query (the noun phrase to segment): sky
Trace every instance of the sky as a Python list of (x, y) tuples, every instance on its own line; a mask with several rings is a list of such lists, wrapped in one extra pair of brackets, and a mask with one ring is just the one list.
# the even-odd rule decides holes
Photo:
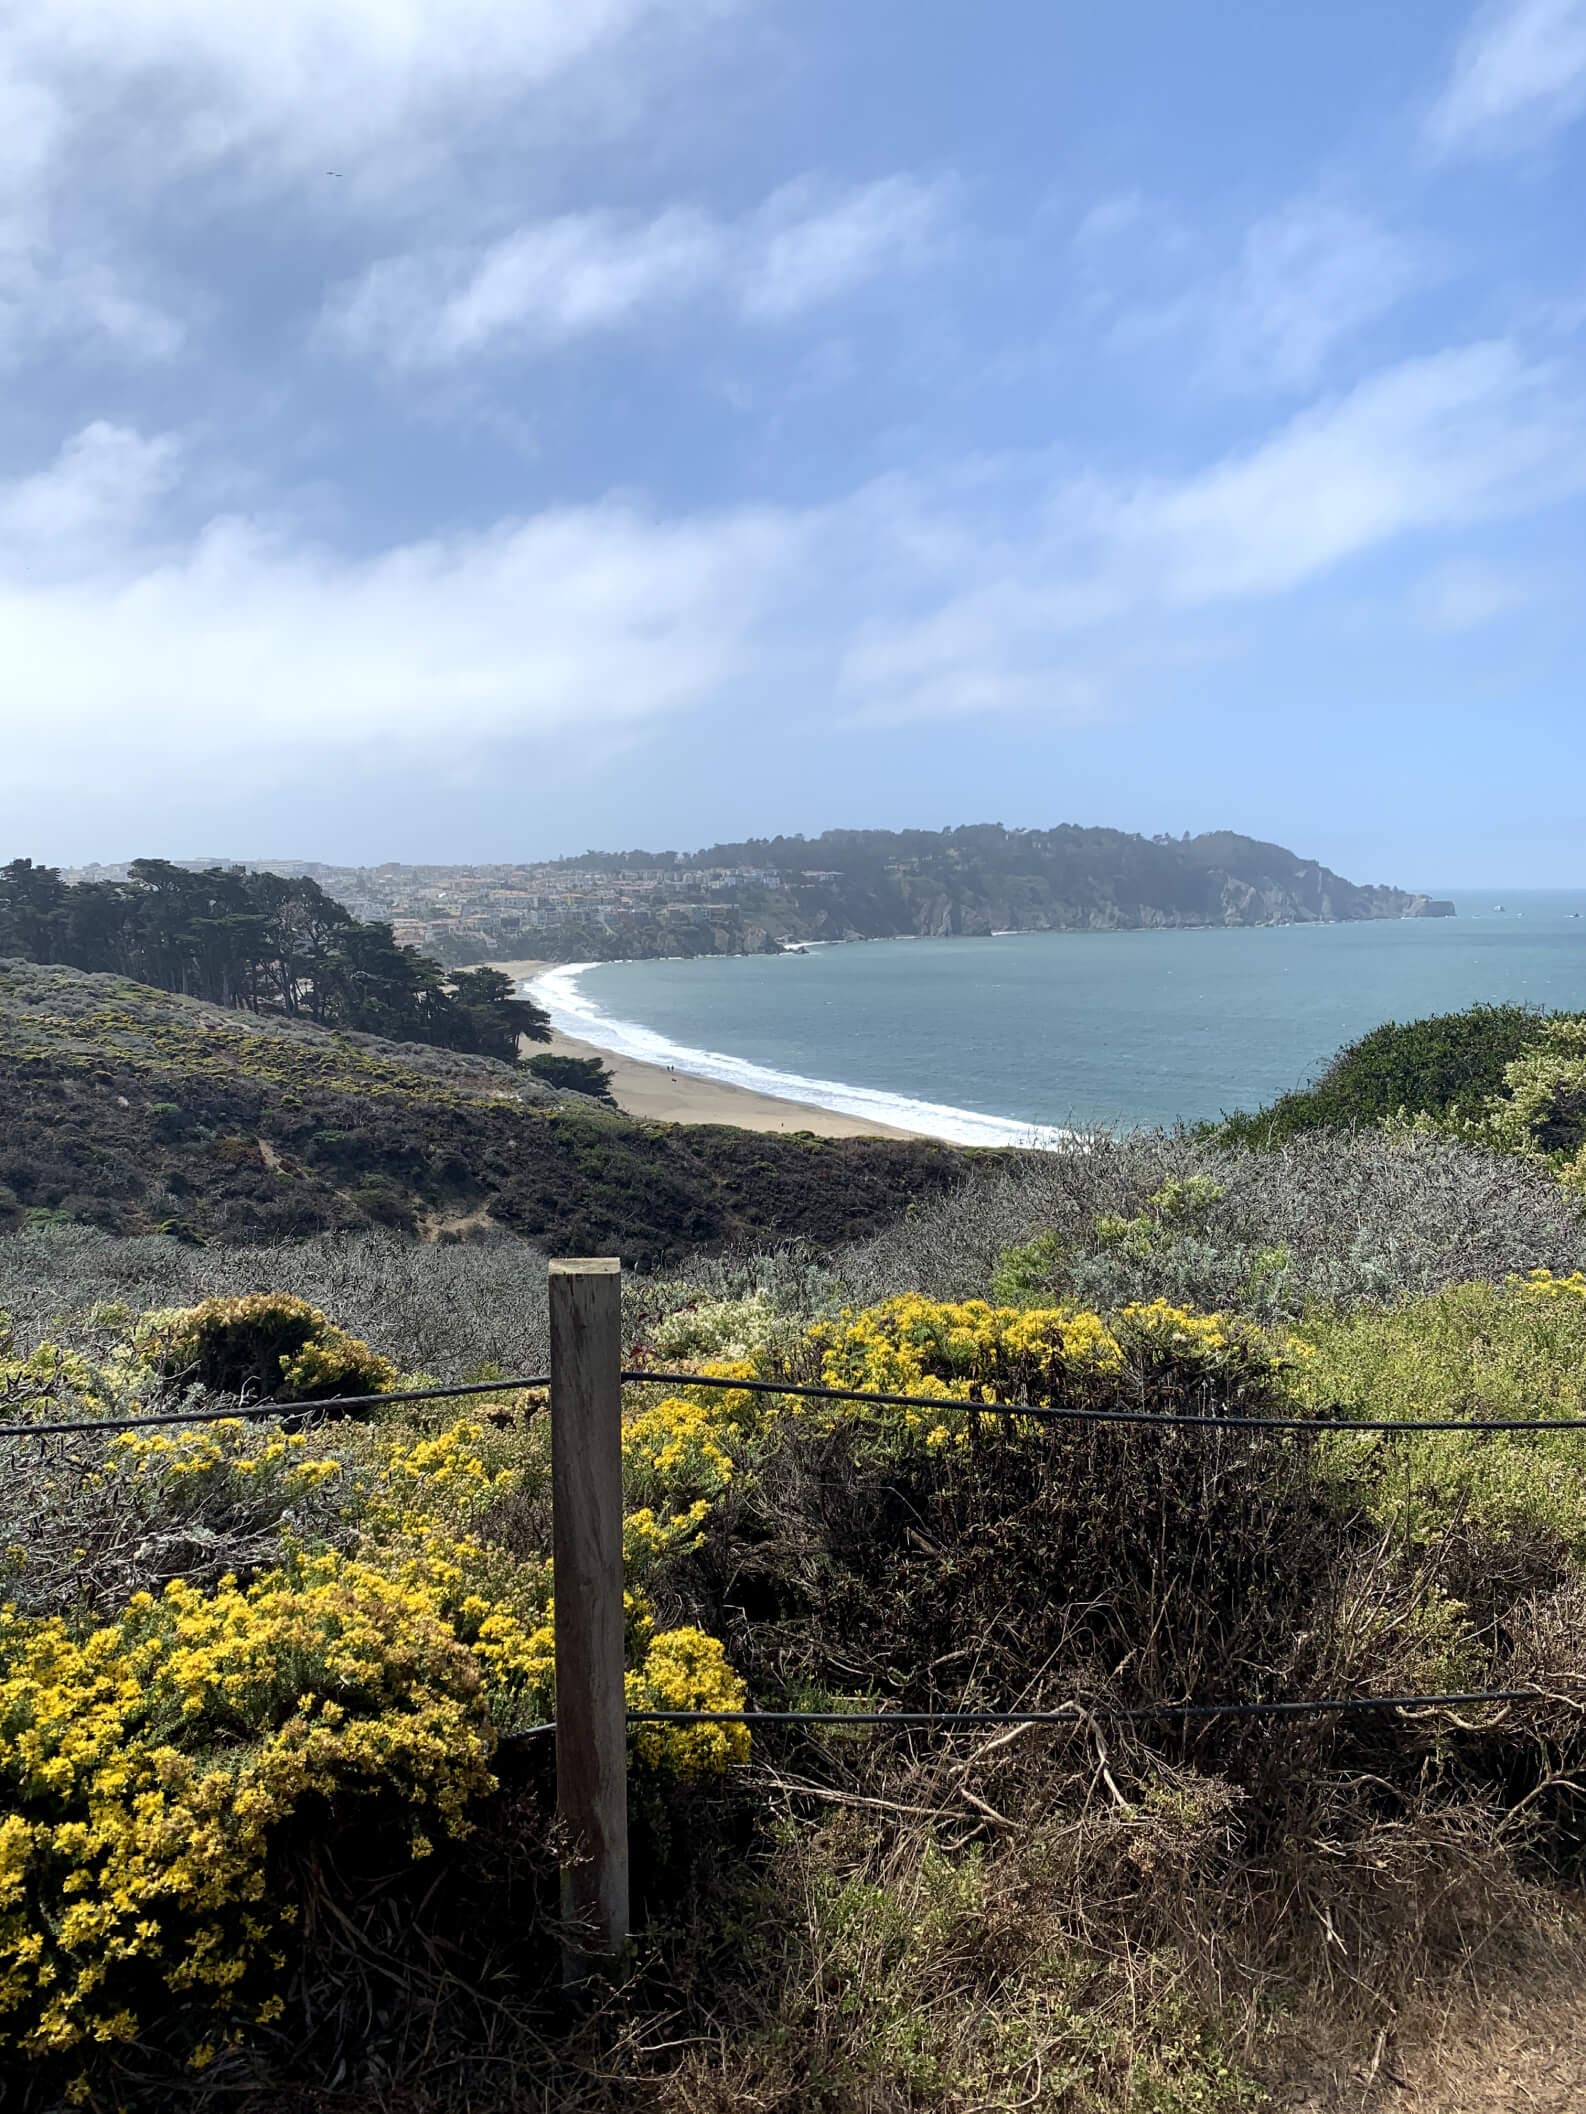
[(1586, 886), (1586, 0), (1335, 0), (1325, 9), (1221, 0), (359, 0), (0, 0), (0, 851), (68, 863), (146, 855), (481, 862), (845, 826), (1102, 823), (1148, 832), (1229, 827), (1288, 843), (1356, 878), (1423, 886)]

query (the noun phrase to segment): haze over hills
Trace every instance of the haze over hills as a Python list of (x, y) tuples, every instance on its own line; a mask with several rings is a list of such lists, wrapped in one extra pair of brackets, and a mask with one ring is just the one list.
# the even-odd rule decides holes
[[(1226, 830), (1171, 839), (1066, 823), (1045, 831), (981, 824), (940, 831), (846, 830), (719, 843), (695, 852), (628, 850), (522, 865), (334, 867), (296, 859), (245, 863), (313, 879), (361, 916), (391, 919), (399, 937), (455, 964), (515, 952), (549, 960), (773, 951), (787, 943), (907, 936), (980, 936), (996, 932), (1233, 926), (1453, 915), (1453, 904), (1398, 886), (1356, 883), (1287, 848)], [(93, 867), (96, 878), (119, 870)]]

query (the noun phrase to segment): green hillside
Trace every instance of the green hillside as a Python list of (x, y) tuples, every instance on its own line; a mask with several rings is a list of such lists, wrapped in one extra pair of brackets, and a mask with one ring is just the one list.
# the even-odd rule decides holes
[(930, 1142), (766, 1136), (731, 1129), (637, 1124), (488, 1058), (325, 1029), (187, 1000), (115, 977), (20, 962), (0, 963), (0, 1218), (61, 1217), (126, 1235), (162, 1231), (197, 1240), (254, 1240), (380, 1226), (427, 1234), (502, 1228), (560, 1252), (613, 1251), (638, 1268), (736, 1242), (847, 1240), (885, 1224), (915, 1199), (939, 1194), (962, 1178), (963, 1155)]

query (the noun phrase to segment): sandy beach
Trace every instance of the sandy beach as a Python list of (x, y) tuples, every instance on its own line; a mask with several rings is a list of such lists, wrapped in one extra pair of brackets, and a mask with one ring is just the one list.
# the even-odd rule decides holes
[[(554, 1031), (550, 1044), (522, 1044), (525, 1055), (541, 1049), (577, 1057), (598, 1057), (610, 1071), (615, 1102), (627, 1114), (644, 1120), (727, 1125), (762, 1132), (807, 1132), (826, 1137), (903, 1137), (917, 1134), (850, 1115), (648, 1065)], [(497, 961), (489, 965), (521, 982), (532, 980), (556, 964), (537, 961)]]

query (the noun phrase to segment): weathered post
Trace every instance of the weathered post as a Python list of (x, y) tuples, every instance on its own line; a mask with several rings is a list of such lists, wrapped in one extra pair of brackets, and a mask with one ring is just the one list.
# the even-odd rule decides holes
[(616, 1258), (551, 1261), (549, 1271), (555, 1657), (557, 1806), (563, 1845), (564, 1984), (574, 1986), (622, 1952), (629, 1934), (629, 1906), (622, 1532), (620, 1263)]

